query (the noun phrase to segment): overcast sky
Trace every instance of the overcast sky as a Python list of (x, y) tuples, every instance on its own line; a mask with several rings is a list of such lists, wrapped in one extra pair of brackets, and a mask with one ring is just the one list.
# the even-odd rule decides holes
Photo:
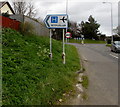
[[(113, 17), (113, 28), (116, 28), (118, 25), (118, 4), (119, 0), (68, 0), (68, 6), (67, 10), (68, 10), (69, 19), (76, 22), (80, 23), (82, 21), (87, 21), (89, 16), (92, 15), (99, 24), (101, 25), (99, 31), (100, 29), (100, 32), (107, 35), (111, 35), (111, 7), (110, 3), (106, 3), (104, 4), (101, 2), (110, 2), (112, 3)], [(41, 17), (43, 19), (45, 18), (47, 14), (59, 14), (66, 13), (66, 2), (67, 0), (34, 0), (34, 3), (37, 10), (37, 17)], [(27, 0), (28, 3), (29, 0)], [(12, 0), (8, 0), (10, 1)]]

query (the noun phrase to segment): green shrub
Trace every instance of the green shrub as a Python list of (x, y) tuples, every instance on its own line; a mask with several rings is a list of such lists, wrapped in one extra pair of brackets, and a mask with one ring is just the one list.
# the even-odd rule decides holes
[(35, 29), (33, 25), (29, 22), (23, 22), (25, 23), (21, 23), (20, 28), (20, 32), (24, 35), (34, 34), (34, 29)]

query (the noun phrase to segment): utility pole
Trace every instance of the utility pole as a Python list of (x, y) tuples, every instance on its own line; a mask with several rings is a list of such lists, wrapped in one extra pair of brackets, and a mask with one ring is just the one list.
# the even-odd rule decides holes
[[(66, 0), (66, 14), (68, 14), (68, 0)], [(67, 27), (68, 25), (68, 17), (67, 19)], [(67, 29), (69, 28), (66, 28), (66, 32), (67, 34)], [(67, 37), (66, 39), (66, 44), (67, 42)]]
[(109, 3), (111, 6), (111, 38), (112, 38), (111, 42), (113, 43), (114, 39), (113, 41), (113, 17), (112, 6), (112, 2), (102, 2), (105, 3)]

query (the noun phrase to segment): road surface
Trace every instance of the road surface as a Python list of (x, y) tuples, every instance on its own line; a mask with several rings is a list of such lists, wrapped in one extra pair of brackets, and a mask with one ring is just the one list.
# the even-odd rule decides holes
[(118, 54), (111, 52), (109, 47), (106, 47), (105, 44), (84, 44), (86, 45), (77, 44), (73, 43), (72, 45), (76, 46), (78, 50), (80, 56), (84, 62), (84, 66), (89, 79), (89, 87), (87, 91), (88, 97), (88, 99), (83, 101), (80, 100), (77, 96), (70, 101), (69, 104), (70, 105), (118, 105)]

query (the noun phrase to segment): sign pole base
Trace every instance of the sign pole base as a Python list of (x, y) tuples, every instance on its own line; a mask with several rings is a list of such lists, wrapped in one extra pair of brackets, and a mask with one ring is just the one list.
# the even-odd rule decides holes
[(52, 53), (49, 53), (49, 57), (51, 61), (52, 59)]
[(65, 64), (65, 53), (63, 51), (62, 56), (63, 64)]

